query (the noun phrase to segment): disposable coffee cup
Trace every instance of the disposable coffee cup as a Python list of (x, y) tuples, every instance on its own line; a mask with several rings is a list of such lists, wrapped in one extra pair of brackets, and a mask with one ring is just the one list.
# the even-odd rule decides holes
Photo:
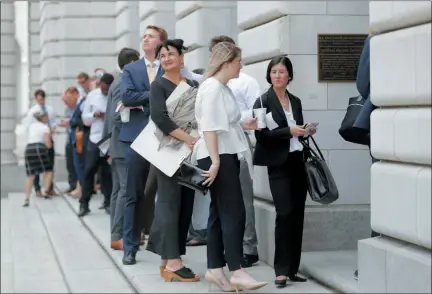
[(257, 109), (253, 109), (254, 115), (257, 121), (257, 128), (262, 129), (266, 127), (266, 118), (265, 120), (266, 114), (266, 108), (259, 108)]
[(125, 123), (129, 122), (130, 118), (130, 109), (128, 108), (124, 108), (124, 109), (120, 111), (121, 120), (124, 124)]

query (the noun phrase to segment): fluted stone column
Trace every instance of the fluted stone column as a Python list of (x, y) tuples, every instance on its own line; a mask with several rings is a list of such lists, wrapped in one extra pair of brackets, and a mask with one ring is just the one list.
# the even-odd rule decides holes
[(32, 93), (41, 87), (40, 72), (40, 22), (40, 6), (39, 2), (29, 2), (30, 16), (29, 23), (30, 21), (30, 42), (29, 46), (30, 54), (30, 69), (31, 79), (30, 92)]
[[(47, 95), (46, 99), (47, 103), (53, 106), (58, 113), (58, 106), (62, 107), (61, 103), (55, 103), (61, 96), (61, 91), (59, 86), (61, 65), (59, 63), (59, 55), (58, 41), (60, 37), (59, 26), (59, 2), (55, 1), (39, 1), (40, 13), (40, 35), (39, 39), (40, 49), (40, 80), (41, 86), (45, 91)], [(33, 100), (31, 104), (35, 104)]]
[(20, 63), (20, 57), (19, 48), (15, 39), (15, 26), (14, 22), (15, 16), (14, 2), (1, 2), (1, 164), (16, 164), (16, 159), (13, 151), (15, 148), (15, 136), (14, 132), (16, 121), (17, 110), (16, 103), (16, 94), (17, 76), (16, 65)]
[(431, 3), (427, 1), (370, 1), (370, 30), (380, 33), (371, 39), (370, 77), (372, 102), (380, 108), (371, 113), (371, 138), (372, 154), (381, 161), (371, 167), (371, 210), (372, 228), (384, 236), (360, 241), (358, 254), (359, 272), (359, 289), (361, 293), (431, 293), (431, 116)]
[(231, 37), (237, 41), (237, 5), (236, 1), (175, 1), (175, 15), (177, 19), (176, 26), (176, 37), (184, 40), (186, 46), (190, 47), (192, 51), (188, 52), (185, 57), (185, 64), (191, 70), (198, 68), (206, 68), (208, 63), (209, 51), (209, 44), (212, 37), (219, 35), (226, 35)]
[[(368, 2), (356, 1), (238, 1), (238, 26), (241, 31), (237, 41), (243, 52), (242, 59), (246, 65), (243, 70), (256, 78), (260, 84), (263, 92), (267, 90), (269, 86), (265, 79), (267, 66), (272, 57), (283, 54), (288, 55), (294, 66), (294, 79), (288, 89), (302, 101), (305, 122), (316, 121), (320, 123), (315, 137), (336, 181), (340, 195), (340, 199), (330, 206), (317, 205), (308, 198), (306, 211), (303, 244), (303, 251), (342, 250), (355, 249), (358, 240), (370, 235), (370, 223), (368, 206), (370, 202), (370, 173), (371, 157), (366, 147), (345, 142), (337, 133), (345, 113), (349, 97), (358, 95), (355, 83), (327, 83), (318, 81), (317, 34), (339, 33), (368, 34)], [(254, 188), (256, 197), (265, 201), (256, 206), (256, 225), (260, 244), (264, 244), (273, 239), (274, 223), (275, 215), (273, 205), (267, 204), (272, 198), (270, 193), (266, 168), (255, 167), (255, 175)], [(274, 248), (261, 245), (259, 256), (272, 265)]]
[[(169, 39), (173, 37), (175, 32), (175, 22), (174, 5), (174, 1), (140, 1), (139, 4), (140, 33), (140, 40), (141, 40), (147, 26), (150, 25), (156, 25), (164, 28), (167, 31)], [(140, 45), (140, 52), (143, 53), (141, 43)]]
[(140, 35), (139, 28), (140, 24), (139, 13), (139, 1), (116, 1), (116, 55), (122, 48), (126, 47), (135, 49), (139, 51), (140, 49)]
[[(61, 99), (62, 94), (67, 87), (76, 86), (76, 76), (81, 72), (92, 74), (95, 68), (103, 68), (110, 72), (115, 72), (117, 67), (116, 54), (116, 2), (59, 2), (49, 1), (41, 3), (41, 39), (41, 78), (42, 86), (47, 92), (47, 103), (53, 106), (59, 116), (63, 116), (65, 107)], [(56, 151), (63, 155), (65, 142), (64, 129), (58, 129), (56, 136)]]

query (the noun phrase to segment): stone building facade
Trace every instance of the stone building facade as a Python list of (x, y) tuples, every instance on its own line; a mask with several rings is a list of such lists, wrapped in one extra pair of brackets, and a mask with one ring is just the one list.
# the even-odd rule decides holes
[[(128, 46), (140, 50), (140, 40), (145, 27), (150, 24), (162, 25), (171, 36), (182, 38), (191, 49), (184, 59), (188, 69), (205, 68), (209, 54), (208, 46), (211, 36), (223, 34), (234, 38), (243, 50), (244, 71), (257, 79), (263, 93), (268, 87), (265, 78), (266, 67), (272, 56), (287, 54), (294, 64), (294, 80), (288, 89), (302, 100), (305, 120), (320, 122), (316, 139), (331, 169), (340, 191), (340, 199), (332, 205), (322, 206), (307, 200), (303, 251), (355, 250), (359, 239), (359, 250), (360, 290), (368, 292), (393, 292), (397, 289), (407, 291), (430, 289), (430, 198), (431, 189), (430, 116), (431, 99), (430, 68), (430, 2), (424, 1), (233, 1), (118, 1), (110, 2), (88, 1), (81, 2), (43, 1), (31, 3), (31, 16), (32, 88), (41, 87), (48, 92), (48, 103), (55, 107), (60, 117), (63, 113), (62, 92), (66, 87), (76, 84), (76, 76), (80, 71), (91, 72), (94, 68), (102, 67), (111, 72), (117, 71), (116, 55), (122, 47)], [(317, 34), (367, 34), (370, 29), (382, 32), (372, 40), (371, 65), (371, 78), (373, 102), (382, 108), (372, 116), (372, 154), (383, 161), (372, 166), (368, 148), (346, 142), (338, 135), (338, 129), (345, 113), (349, 97), (358, 95), (355, 83), (318, 82)], [(256, 167), (254, 181), (256, 217), (260, 259), (272, 265), (274, 247), (273, 239), (275, 216), (265, 168)], [(14, 43), (8, 35), (12, 29), (3, 29), (3, 22), (14, 21), (3, 15), (3, 7), (10, 5), (2, 3), (2, 163), (9, 145), (4, 147), (4, 137), (13, 138), (12, 127), (4, 123), (12, 121), (3, 110), (4, 103), (13, 103), (13, 81), (4, 78), (3, 56), (10, 53)], [(369, 239), (371, 224), (370, 207), (372, 197), (372, 228), (388, 237)], [(63, 153), (64, 135), (59, 129), (56, 139), (56, 147), (59, 153)], [(403, 275), (419, 281), (415, 287), (409, 280), (403, 289), (398, 286), (406, 280)], [(4, 45), (3, 38), (9, 39), (8, 45)], [(409, 275), (419, 272), (419, 278)], [(400, 68), (404, 68), (404, 74), (400, 75)]]
[(373, 164), (371, 170), (371, 214), (372, 228), (383, 236), (360, 241), (358, 254), (359, 268), (359, 285), (362, 293), (430, 293), (431, 289), (431, 97), (431, 3), (419, 1), (379, 1), (370, 3), (370, 28), (379, 34), (371, 38), (371, 95), (373, 103), (381, 108), (374, 111), (371, 118), (371, 126), (372, 154), (381, 161)]
[(14, 154), (15, 144), (15, 137), (14, 132), (18, 114), (17, 111), (17, 82), (19, 75), (19, 69), (17, 65), (20, 64), (20, 49), (15, 38), (15, 10), (13, 2), (1, 2), (1, 134), (1, 165), (16, 164), (16, 158)]

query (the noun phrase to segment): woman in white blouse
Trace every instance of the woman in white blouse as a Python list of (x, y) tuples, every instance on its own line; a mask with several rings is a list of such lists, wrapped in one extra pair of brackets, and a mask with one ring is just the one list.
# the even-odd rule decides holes
[[(208, 178), (206, 182), (210, 187), (210, 193), (211, 201), (207, 232), (207, 261), (208, 269), (205, 275), (207, 281), (218, 286), (222, 291), (229, 291), (245, 289), (250, 290), (258, 289), (266, 285), (266, 282), (258, 282), (242, 269), (243, 249), (242, 245), (245, 225), (245, 210), (239, 178), (239, 158), (244, 157), (251, 165), (251, 158), (246, 138), (243, 129), (256, 129), (256, 120), (250, 120), (241, 124), (241, 114), (235, 99), (231, 91), (226, 85), (229, 80), (238, 77), (241, 66), (241, 50), (232, 43), (222, 42), (214, 46), (211, 54), (207, 77), (198, 90), (195, 111), (201, 138), (194, 146), (194, 156), (198, 161), (198, 166), (206, 171), (205, 174)], [(226, 263), (233, 274), (230, 280), (225, 276), (223, 269)]]
[[(25, 152), (25, 164), (27, 176), (25, 189), (26, 197), (25, 202), (23, 206), (25, 207), (29, 206), (30, 198), (33, 184), (35, 176), (44, 173), (45, 191), (47, 191), (51, 183), (52, 177), (53, 164), (48, 154), (48, 149), (52, 147), (51, 135), (51, 131), (48, 125), (48, 113), (43, 111), (33, 114), (36, 120), (30, 124), (28, 131), (27, 145)], [(42, 194), (42, 197), (49, 198), (46, 194)]]

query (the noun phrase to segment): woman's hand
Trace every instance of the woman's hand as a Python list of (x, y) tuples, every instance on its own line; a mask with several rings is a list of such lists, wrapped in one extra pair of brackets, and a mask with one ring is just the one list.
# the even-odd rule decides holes
[(187, 140), (185, 142), (192, 152), (194, 147), (195, 143), (199, 140), (199, 137), (196, 138), (191, 136), (188, 136)]
[(214, 181), (218, 173), (219, 169), (219, 163), (212, 163), (212, 164), (209, 169), (202, 174), (203, 176), (207, 177), (207, 179), (203, 184), (203, 185), (210, 186)]
[(258, 130), (257, 125), (257, 119), (255, 118), (247, 120), (243, 125), (242, 124), (243, 129), (248, 130)]
[(295, 137), (305, 136), (304, 135), (306, 134), (306, 130), (301, 126), (291, 126), (290, 129), (291, 135)]

